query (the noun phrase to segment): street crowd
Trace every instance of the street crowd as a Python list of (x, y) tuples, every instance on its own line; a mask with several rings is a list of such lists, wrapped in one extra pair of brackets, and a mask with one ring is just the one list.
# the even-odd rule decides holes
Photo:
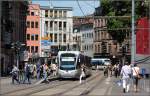
[(114, 77), (119, 78), (119, 80), (123, 88), (123, 92), (125, 93), (130, 91), (130, 87), (132, 81), (133, 83), (134, 88), (133, 88), (135, 92), (138, 92), (139, 91), (138, 84), (139, 80), (144, 77), (145, 77), (146, 70), (144, 69), (143, 68), (141, 72), (140, 66), (139, 68), (137, 65), (138, 64), (131, 64), (127, 62), (125, 62), (125, 63), (122, 67), (122, 64), (118, 64), (112, 65), (107, 66), (104, 70), (104, 76), (108, 77), (108, 76), (112, 77), (110, 76), (116, 76)]
[(25, 84), (27, 80), (29, 85), (30, 83), (31, 85), (31, 78), (36, 78), (37, 80), (41, 80), (39, 79), (43, 78), (45, 83), (49, 83), (48, 78), (48, 76), (56, 76), (57, 74), (57, 67), (56, 63), (53, 63), (49, 65), (47, 63), (41, 64), (39, 61), (38, 63), (31, 66), (31, 64), (27, 63), (26, 62), (23, 70), (24, 71), (22, 71), (24, 76), (22, 77), (24, 77), (22, 81), (18, 79), (19, 74), (20, 76), (19, 72), (20, 70), (16, 67), (18, 66), (13, 65), (13, 68), (11, 72), (10, 73), (12, 76), (12, 83), (13, 85), (15, 80), (18, 84), (22, 83)]
[[(143, 69), (141, 74), (140, 70), (142, 70), (135, 64), (132, 65), (127, 62), (126, 61), (124, 65), (121, 64), (109, 65), (104, 68), (104, 76), (107, 77), (111, 76), (109, 77), (115, 76), (115, 77), (120, 79), (122, 84), (124, 94), (125, 93), (130, 91), (131, 80), (132, 82), (133, 80), (134, 90), (135, 92), (139, 92), (138, 83), (141, 78), (145, 76), (145, 70)], [(41, 80), (39, 79), (43, 78), (45, 83), (49, 83), (48, 76), (56, 76), (57, 74), (57, 70), (58, 68), (56, 63), (53, 63), (49, 65), (47, 63), (41, 64), (39, 61), (37, 64), (33, 65), (32, 69), (29, 63), (25, 63), (24, 70), (24, 79), (23, 79), (22, 83), (26, 83), (27, 80), (29, 85), (30, 83), (31, 85), (31, 78), (36, 78), (37, 80)], [(14, 80), (16, 80), (16, 82), (20, 84), (20, 80), (18, 80), (18, 73), (19, 69), (14, 65), (13, 64), (13, 68), (11, 72), (12, 76), (12, 82), (14, 85)], [(84, 65), (82, 66), (81, 67), (81, 73), (79, 81), (79, 83), (82, 83), (82, 79), (85, 75), (84, 69)]]

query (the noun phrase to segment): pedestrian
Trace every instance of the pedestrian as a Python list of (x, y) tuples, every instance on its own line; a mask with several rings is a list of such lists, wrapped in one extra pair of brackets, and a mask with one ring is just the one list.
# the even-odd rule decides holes
[(108, 77), (108, 73), (109, 69), (107, 65), (104, 69), (104, 76)]
[(112, 76), (112, 65), (108, 65), (110, 77)]
[(48, 75), (49, 74), (47, 74), (49, 69), (48, 68), (47, 64), (46, 63), (43, 65), (43, 69), (44, 81), (47, 83), (49, 83), (48, 78), (47, 80)]
[(14, 65), (13, 64), (13, 68), (11, 72), (10, 72), (12, 75), (12, 84), (14, 84), (14, 80), (16, 80), (16, 82), (20, 84), (20, 81), (18, 79), (18, 75), (19, 69)]
[(53, 76), (56, 76), (57, 74), (57, 68), (56, 64), (52, 63), (54, 64), (51, 64), (51, 69)]
[(23, 85), (28, 78), (28, 84), (31, 84), (30, 78), (31, 76), (31, 72), (30, 67), (28, 63), (25, 63), (24, 72), (25, 72), (24, 75), (25, 77), (24, 78)]
[(134, 68), (133, 66), (132, 69), (133, 75), (132, 73), (133, 77), (134, 90), (136, 93), (138, 90), (138, 83), (140, 76), (140, 68), (136, 65), (138, 64), (134, 64)]
[(118, 71), (119, 69), (117, 64), (115, 64), (113, 68), (115, 77), (117, 78), (118, 76)]
[(37, 80), (41, 79), (40, 78), (40, 73), (41, 65), (39, 60), (37, 64), (36, 63), (36, 67), (37, 71), (36, 69), (37, 75)]
[(81, 66), (81, 72), (80, 76), (79, 83), (82, 83), (82, 78), (85, 77), (85, 67), (83, 63)]
[(124, 92), (129, 92), (130, 86), (130, 78), (132, 70), (130, 65), (129, 67), (129, 63), (127, 61), (123, 67), (122, 67), (120, 75), (122, 76), (123, 86), (123, 92), (126, 93)]
[(33, 78), (36, 78), (37, 72), (36, 73), (37, 69), (35, 63), (33, 66)]

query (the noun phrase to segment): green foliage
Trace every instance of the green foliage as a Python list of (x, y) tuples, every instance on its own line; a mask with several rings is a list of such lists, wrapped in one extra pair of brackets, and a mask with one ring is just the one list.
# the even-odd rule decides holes
[[(111, 0), (99, 0), (101, 1), (102, 15), (103, 16), (131, 16), (132, 2), (129, 0), (125, 1), (127, 0), (120, 1), (122, 0), (118, 1), (120, 0), (116, 1), (118, 0), (115, 1)], [(127, 34), (132, 31), (130, 30), (125, 29), (127, 28), (131, 28), (131, 18), (109, 18), (107, 22), (107, 26), (109, 34), (111, 35), (113, 39), (119, 41), (117, 42), (122, 43), (124, 41), (126, 34)], [(136, 3), (135, 1), (135, 19), (136, 21), (139, 17), (147, 15), (144, 13), (147, 13), (146, 10), (148, 7), (149, 6), (141, 6), (141, 1), (137, 1)], [(122, 30), (123, 29), (125, 30)]]

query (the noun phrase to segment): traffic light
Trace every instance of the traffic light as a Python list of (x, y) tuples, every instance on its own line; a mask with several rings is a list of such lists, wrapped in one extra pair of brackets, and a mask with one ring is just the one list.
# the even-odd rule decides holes
[(124, 46), (126, 45), (122, 46), (122, 54), (125, 55), (126, 53), (126, 46)]

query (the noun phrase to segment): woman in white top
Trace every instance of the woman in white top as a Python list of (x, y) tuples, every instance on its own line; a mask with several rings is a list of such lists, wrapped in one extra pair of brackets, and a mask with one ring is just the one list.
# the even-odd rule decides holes
[(134, 91), (137, 92), (138, 82), (139, 78), (138, 80), (138, 77), (140, 73), (140, 68), (136, 65), (138, 64), (134, 64), (134, 67), (132, 69), (133, 80), (134, 86)]

